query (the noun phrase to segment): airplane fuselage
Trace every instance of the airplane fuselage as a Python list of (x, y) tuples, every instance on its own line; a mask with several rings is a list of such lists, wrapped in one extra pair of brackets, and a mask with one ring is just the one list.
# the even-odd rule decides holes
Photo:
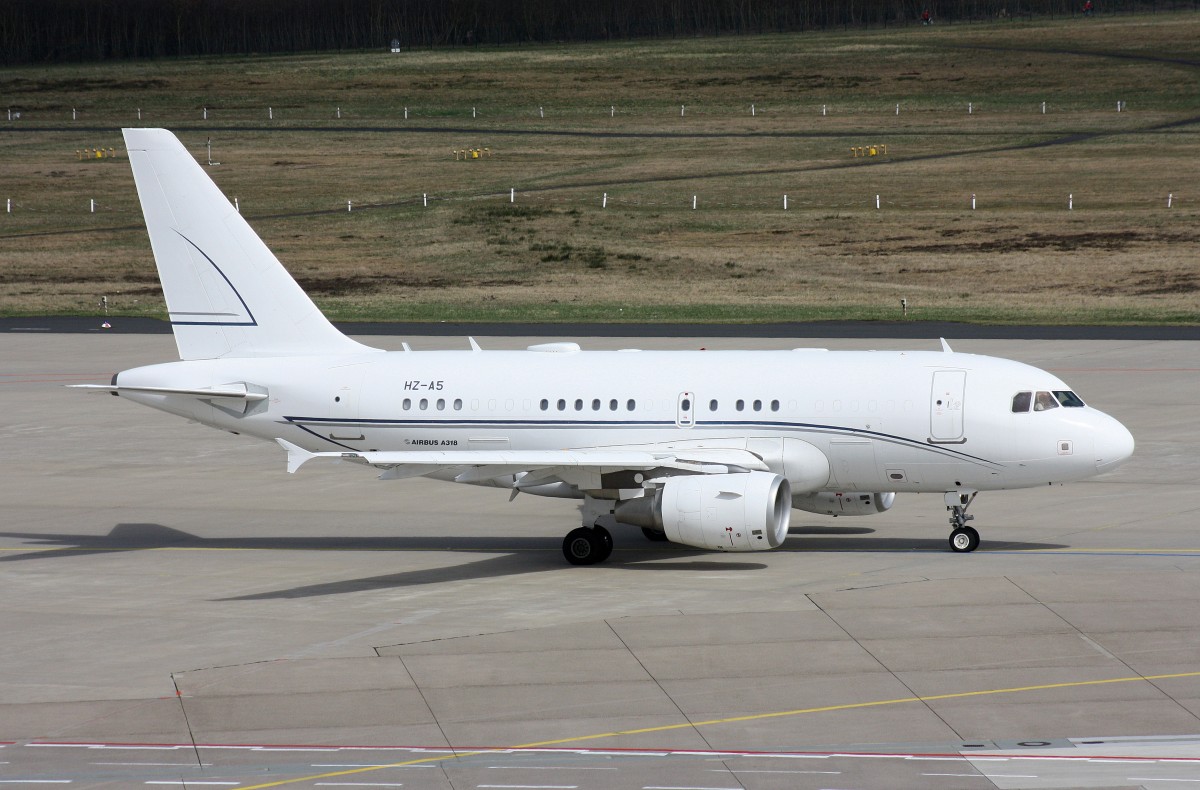
[(244, 384), (269, 396), (251, 406), (179, 396), (124, 392), (125, 397), (222, 429), (269, 439), (284, 438), (311, 451), (542, 450), (618, 447), (712, 447), (748, 449), (778, 464), (769, 442), (793, 437), (818, 448), (829, 460), (829, 477), (813, 490), (918, 492), (1017, 488), (1092, 477), (1119, 453), (1110, 436), (1128, 436), (1113, 418), (1086, 405), (1014, 413), (1012, 403), (1017, 392), (1063, 392), (1071, 389), (1052, 374), (1018, 362), (970, 354), (938, 352), (795, 351), (438, 351), (366, 353), (352, 356), (209, 360), (167, 363), (121, 372), (120, 386), (202, 387)]

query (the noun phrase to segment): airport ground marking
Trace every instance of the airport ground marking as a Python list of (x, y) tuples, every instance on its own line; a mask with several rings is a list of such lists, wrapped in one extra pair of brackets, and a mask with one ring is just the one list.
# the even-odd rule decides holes
[(634, 735), (819, 713), (887, 706), (900, 704), (971, 698), (986, 696), (1135, 682), (1140, 681), (1148, 682), (1164, 680), (1200, 677), (1200, 671), (1067, 682), (909, 697), (797, 709), (648, 727), (542, 741), (507, 747), (453, 753), (399, 762), (281, 780), (260, 784), (239, 787), (238, 790), (260, 790), (311, 781), (366, 773), (388, 768), (397, 768), (491, 754), (499, 754), (511, 750), (532, 749), (628, 735)]

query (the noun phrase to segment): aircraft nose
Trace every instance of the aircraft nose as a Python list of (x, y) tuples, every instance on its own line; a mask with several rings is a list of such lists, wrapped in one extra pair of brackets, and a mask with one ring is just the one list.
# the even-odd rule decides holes
[(1124, 425), (1112, 418), (1108, 418), (1095, 435), (1096, 465), (1098, 472), (1106, 472), (1114, 469), (1126, 461), (1133, 454), (1135, 443), (1133, 436)]

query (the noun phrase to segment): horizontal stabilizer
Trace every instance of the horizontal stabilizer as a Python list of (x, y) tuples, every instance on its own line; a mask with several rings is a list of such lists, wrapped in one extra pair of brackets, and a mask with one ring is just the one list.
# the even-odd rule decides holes
[(226, 398), (254, 402), (264, 400), (268, 397), (267, 393), (250, 391), (244, 388), (239, 389), (231, 388), (199, 388), (195, 389), (162, 387), (82, 384), (78, 385), (64, 385), (68, 387), (118, 394), (125, 392), (189, 396), (203, 399), (220, 398)]

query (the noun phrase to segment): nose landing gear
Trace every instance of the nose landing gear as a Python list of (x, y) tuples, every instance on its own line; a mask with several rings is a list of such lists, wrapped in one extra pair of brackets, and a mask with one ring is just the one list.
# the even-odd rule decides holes
[(979, 492), (954, 491), (945, 493), (945, 499), (947, 510), (951, 511), (949, 522), (953, 528), (949, 540), (950, 547), (953, 552), (962, 553), (974, 551), (979, 545), (980, 541), (979, 532), (966, 524), (975, 518), (966, 512)]

